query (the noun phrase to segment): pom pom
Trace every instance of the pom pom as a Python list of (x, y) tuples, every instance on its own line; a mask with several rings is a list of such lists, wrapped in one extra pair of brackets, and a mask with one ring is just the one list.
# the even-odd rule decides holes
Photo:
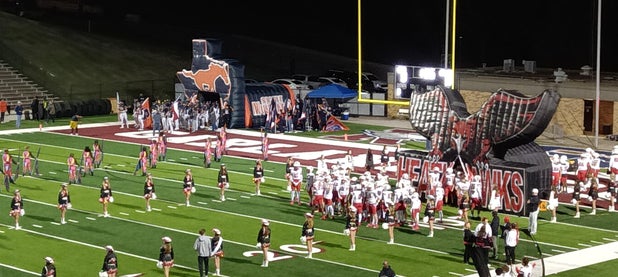
[(157, 261), (156, 266), (157, 268), (162, 269), (163, 267), (163, 265), (162, 261)]
[(72, 204), (70, 203), (67, 204), (67, 209), (72, 209)]
[(430, 222), (429, 221), (429, 217), (428, 216), (424, 216), (423, 218), (423, 222), (426, 223)]
[(152, 193), (151, 196), (152, 199), (157, 199), (157, 197), (155, 193)]
[(383, 223), (382, 224), (382, 228), (384, 229), (388, 229), (389, 225), (389, 224), (385, 222)]
[(577, 201), (574, 197), (571, 201), (572, 204), (576, 204), (577, 202)]
[(25, 215), (25, 209), (21, 209), (20, 211), (20, 215), (23, 216)]
[(112, 203), (114, 203), (114, 197), (112, 196), (109, 197), (109, 202)]
[(343, 232), (344, 235), (349, 236), (350, 234), (350, 230), (348, 229), (344, 229)]
[(196, 188), (193, 186), (191, 189), (191, 193), (195, 193), (196, 192)]
[(261, 177), (260, 182), (263, 183), (265, 182), (265, 177)]
[(256, 245), (257, 250), (258, 249), (261, 249), (261, 243), (258, 242)]
[(301, 236), (300, 238), (301, 244), (305, 245), (307, 241), (305, 236)]

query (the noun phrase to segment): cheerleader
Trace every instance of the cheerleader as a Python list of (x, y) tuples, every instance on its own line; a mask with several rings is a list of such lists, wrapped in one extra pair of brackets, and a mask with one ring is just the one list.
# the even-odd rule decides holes
[(70, 208), (71, 207), (71, 203), (70, 196), (68, 190), (68, 184), (64, 183), (61, 185), (61, 189), (58, 194), (58, 209), (60, 210), (61, 220), (61, 224), (66, 224), (65, 216), (66, 214), (66, 210)]
[(215, 266), (215, 274), (216, 276), (220, 276), (220, 268), (221, 258), (224, 257), (223, 244), (223, 239), (221, 236), (221, 232), (219, 229), (215, 228), (211, 231), (213, 231), (214, 235), (211, 239), (211, 247), (214, 258)]
[(346, 224), (345, 228), (344, 233), (349, 236), (350, 240), (350, 246), (349, 251), (355, 251), (355, 239), (359, 223), (357, 215), (357, 210), (354, 206), (350, 206), (346, 219)]
[(108, 203), (113, 202), (112, 190), (111, 187), (109, 179), (107, 176), (104, 176), (102, 184), (100, 190), (100, 195), (99, 202), (102, 203), (103, 207), (103, 216), (105, 217), (109, 217), (108, 208)]
[(394, 216), (390, 215), (389, 215), (386, 222), (388, 228), (389, 238), (389, 242), (386, 244), (394, 244), (394, 228), (396, 225), (395, 219)]
[(229, 177), (227, 169), (225, 164), (220, 164), (220, 169), (218, 175), (218, 186), (220, 189), (220, 199), (221, 201), (225, 201), (225, 190), (230, 187), (229, 186)]
[(583, 181), (577, 181), (574, 186), (574, 190), (572, 196), (572, 203), (575, 205), (576, 213), (574, 217), (575, 218), (580, 218), (579, 204), (580, 202), (580, 192), (582, 188), (584, 185)]
[(257, 196), (261, 195), (260, 188), (261, 183), (264, 179), (264, 169), (263, 169), (261, 160), (257, 160), (255, 166), (253, 170), (253, 181), (255, 185), (255, 192)]
[(314, 234), (315, 230), (314, 225), (313, 214), (309, 213), (305, 213), (305, 217), (306, 219), (302, 227), (301, 238), (303, 244), (306, 244), (307, 250), (308, 255), (305, 257), (311, 259), (312, 257), (313, 249), (312, 245), (314, 240)]
[(15, 222), (15, 230), (20, 230), (21, 226), (19, 225), (19, 221), (20, 217), (24, 215), (26, 213), (24, 211), (23, 200), (21, 196), (19, 188), (14, 191), (14, 195), (11, 201), (11, 209), (9, 215), (13, 217)]
[(434, 196), (430, 195), (427, 198), (427, 203), (425, 209), (424, 216), (427, 217), (430, 231), (429, 232), (428, 237), (433, 237), (434, 233), (433, 231), (434, 229), (433, 227), (435, 219), (435, 209), (436, 207), (435, 200)]
[(165, 277), (169, 277), (171, 267), (173, 267), (174, 263), (174, 252), (173, 247), (171, 243), (172, 239), (166, 236), (162, 238), (163, 244), (160, 248), (159, 261), (162, 265), (164, 271), (164, 275)]
[(204, 167), (206, 168), (210, 168), (211, 164), (212, 156), (212, 141), (210, 137), (208, 137), (205, 143), (204, 154), (203, 152), (204, 158)]
[(146, 204), (146, 209), (149, 213), (151, 211), (150, 200), (152, 199), (156, 199), (155, 188), (152, 175), (151, 173), (148, 173), (144, 185), (144, 197)]
[(107, 245), (105, 248), (107, 252), (102, 265), (101, 271), (106, 272), (108, 277), (116, 277), (116, 276), (118, 269), (118, 262), (113, 248), (111, 245)]
[(190, 198), (191, 194), (195, 192), (195, 186), (193, 177), (190, 169), (186, 169), (185, 171), (185, 175), (183, 181), (183, 192), (185, 196), (186, 204), (187, 207), (191, 206), (190, 205)]
[(257, 237), (257, 246), (262, 250), (263, 256), (263, 262), (261, 266), (262, 267), (268, 267), (269, 260), (268, 256), (268, 252), (271, 242), (271, 230), (269, 226), (269, 221), (265, 219), (262, 219), (262, 224)]

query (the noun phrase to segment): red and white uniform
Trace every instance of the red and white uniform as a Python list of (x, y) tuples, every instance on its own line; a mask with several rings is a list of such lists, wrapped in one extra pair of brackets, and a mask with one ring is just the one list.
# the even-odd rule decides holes
[(444, 191), (445, 195), (449, 195), (454, 189), (455, 181), (455, 175), (452, 171), (452, 168), (451, 170), (447, 170), (447, 171), (444, 177), (444, 182), (445, 186), (444, 187)]
[(300, 189), (303, 179), (303, 175), (302, 168), (299, 166), (294, 166), (290, 171), (289, 177), (291, 185), (293, 191), (300, 191)]
[(411, 200), (410, 211), (411, 216), (414, 222), (413, 226), (412, 226), (414, 230), (418, 230), (419, 228), (419, 216), (421, 208), (421, 201), (418, 196), (418, 193), (414, 193)]
[[(618, 153), (614, 152), (610, 157), (609, 162), (609, 168), (610, 172), (615, 174), (616, 178), (618, 178)], [(612, 181), (614, 181), (618, 180), (618, 179), (616, 179)]]
[(585, 182), (587, 178), (587, 174), (590, 169), (590, 158), (588, 154), (587, 153), (583, 153), (578, 160), (577, 165), (578, 163), (577, 170), (577, 180), (579, 181), (583, 181)]
[(314, 183), (314, 184), (312, 188), (313, 197), (312, 202), (313, 200), (312, 205), (317, 206), (319, 206), (324, 203), (324, 182), (323, 180), (319, 180)]
[(428, 174), (429, 180), (429, 192), (432, 196), (435, 192), (435, 188), (436, 188), (438, 184), (441, 184), (441, 173), (437, 170), (437, 166), (436, 168)]
[(476, 207), (480, 207), (481, 203), (481, 191), (482, 187), (481, 178), (479, 175), (476, 175), (473, 181), (470, 182), (469, 192), (471, 204), (471, 209), (473, 209)]
[(561, 179), (562, 169), (562, 165), (559, 160), (560, 159), (553, 158), (552, 161), (552, 179), (551, 184), (552, 186), (556, 186), (560, 183)]
[(598, 178), (598, 175), (600, 171), (600, 165), (601, 161), (598, 153), (594, 152), (590, 161), (590, 167), (593, 178)]
[[(570, 164), (566, 156), (564, 155), (560, 157), (561, 175), (561, 181), (560, 181), (563, 186), (566, 186), (567, 182), (567, 177), (568, 179), (567, 173), (569, 169), (570, 165)], [(618, 155), (615, 156), (618, 158)]]
[(434, 204), (436, 205), (435, 208), (436, 211), (442, 211), (444, 202), (445, 191), (443, 187), (440, 185), (436, 187), (435, 192), (436, 203)]

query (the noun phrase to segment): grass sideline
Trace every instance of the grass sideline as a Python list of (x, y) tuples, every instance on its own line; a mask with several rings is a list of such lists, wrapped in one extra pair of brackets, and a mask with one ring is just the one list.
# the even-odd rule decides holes
[[(1, 258), (0, 273), (9, 276), (32, 276), (31, 272), (39, 272), (44, 256), (53, 256), (62, 272), (68, 276), (80, 276), (97, 271), (104, 254), (103, 245), (113, 244), (119, 253), (121, 274), (141, 272), (148, 274), (160, 274), (154, 265), (161, 237), (167, 235), (174, 239), (177, 267), (172, 269), (174, 276), (195, 276), (195, 254), (191, 248), (196, 232), (199, 228), (220, 228), (224, 235), (226, 256), (223, 260), (222, 273), (229, 276), (245, 276), (258, 270), (261, 258), (254, 251), (255, 238), (260, 218), (271, 219), (274, 236), (273, 249), (281, 260), (272, 263), (267, 273), (274, 276), (314, 276), (335, 275), (375, 276), (382, 259), (388, 259), (397, 273), (406, 276), (451, 276), (451, 272), (466, 275), (473, 267), (462, 264), (461, 228), (455, 225), (436, 232), (436, 238), (426, 238), (427, 228), (414, 232), (404, 227), (396, 230), (396, 245), (387, 245), (388, 236), (384, 230), (362, 227), (356, 252), (349, 253), (347, 238), (341, 234), (344, 219), (338, 218), (334, 221), (318, 221), (316, 239), (322, 241), (315, 246), (324, 252), (314, 254), (313, 260), (301, 259), (304, 255), (298, 239), (306, 207), (290, 206), (284, 188), (283, 165), (266, 161), (267, 183), (261, 190), (266, 197), (255, 197), (250, 179), (251, 161), (226, 157), (225, 162), (231, 171), (231, 191), (225, 194), (229, 200), (222, 203), (217, 200), (217, 190), (214, 185), (216, 174), (215, 169), (200, 169), (201, 155), (196, 153), (171, 149), (168, 155), (170, 161), (161, 163), (153, 170), (159, 199), (153, 202), (154, 212), (144, 213), (144, 201), (141, 197), (144, 177), (132, 175), (137, 147), (133, 144), (106, 141), (105, 167), (97, 170), (94, 177), (87, 176), (81, 185), (71, 185), (70, 189), (75, 208), (68, 213), (69, 225), (59, 225), (59, 214), (54, 204), (60, 183), (66, 180), (65, 160), (69, 152), (81, 153), (82, 145), (92, 144), (92, 138), (74, 137), (49, 133), (0, 136), (0, 145), (16, 152), (27, 144), (33, 149), (41, 147), (41, 171), (44, 175), (38, 178), (20, 177), (17, 185), (23, 192), (27, 214), (22, 221), (23, 231), (11, 230), (12, 218), (3, 216), (0, 222), (0, 244), (11, 252), (12, 256)], [(584, 216), (578, 220), (571, 218), (572, 206), (560, 205), (558, 224), (549, 224), (546, 220), (550, 215), (542, 213), (537, 241), (547, 255), (573, 251), (614, 237), (618, 232), (612, 224), (617, 214), (600, 211), (596, 217)], [(110, 176), (117, 200), (110, 208), (112, 218), (102, 218), (100, 204), (96, 201), (101, 176)], [(180, 191), (182, 172), (187, 166), (194, 169), (199, 190), (192, 198), (193, 207), (184, 207)], [(560, 276), (579, 276), (588, 272), (609, 272), (613, 264), (604, 263), (560, 273)], [(523, 237), (517, 250), (518, 258), (537, 255), (534, 243)], [(1, 189), (0, 206), (9, 207), (10, 197)], [(522, 227), (527, 226), (527, 218), (514, 218)], [(446, 215), (455, 216), (455, 210), (447, 207)], [(305, 269), (309, 267), (313, 268), (309, 274)]]

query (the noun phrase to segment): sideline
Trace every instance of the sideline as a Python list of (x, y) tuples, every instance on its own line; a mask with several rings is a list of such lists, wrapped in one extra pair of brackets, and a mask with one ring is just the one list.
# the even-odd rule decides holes
[[(588, 266), (604, 262), (611, 260), (618, 259), (618, 242), (612, 242), (610, 243), (591, 247), (566, 253), (544, 258), (545, 268), (545, 275), (550, 275)], [(536, 265), (533, 269), (533, 276), (542, 276), (541, 260), (533, 260), (529, 262)], [(465, 277), (472, 277), (479, 276), (478, 274), (472, 274)], [(515, 266), (520, 267), (521, 263)]]

